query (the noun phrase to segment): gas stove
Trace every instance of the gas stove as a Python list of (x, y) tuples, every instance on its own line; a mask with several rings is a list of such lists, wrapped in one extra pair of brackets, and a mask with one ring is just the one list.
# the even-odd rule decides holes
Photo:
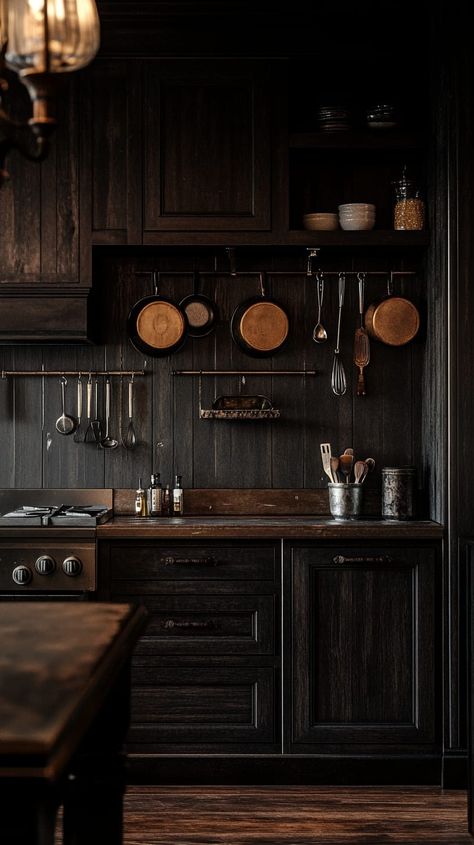
[(0, 490), (0, 599), (16, 599), (20, 597), (46, 599), (89, 599), (96, 589), (96, 553), (95, 528), (112, 517), (113, 491), (109, 489), (4, 490)]

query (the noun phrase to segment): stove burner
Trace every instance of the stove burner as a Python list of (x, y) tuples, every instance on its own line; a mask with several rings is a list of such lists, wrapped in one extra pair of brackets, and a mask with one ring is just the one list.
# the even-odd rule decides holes
[(38, 527), (45, 526), (82, 527), (93, 527), (107, 521), (112, 517), (112, 510), (105, 505), (97, 505), (83, 506), (73, 505), (39, 506), (23, 505), (15, 509), (0, 515), (0, 527)]

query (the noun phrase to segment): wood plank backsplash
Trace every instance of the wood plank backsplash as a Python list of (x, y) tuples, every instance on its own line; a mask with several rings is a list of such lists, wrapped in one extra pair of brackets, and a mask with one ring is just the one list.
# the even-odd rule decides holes
[[(351, 445), (360, 457), (373, 456), (379, 465), (421, 464), (421, 384), (426, 324), (423, 278), (408, 277), (395, 287), (421, 307), (423, 326), (418, 339), (410, 345), (395, 349), (371, 342), (371, 362), (367, 372), (368, 397), (355, 396), (357, 370), (352, 363), (353, 336), (358, 320), (357, 284), (354, 275), (347, 280), (341, 346), (349, 387), (345, 397), (334, 397), (330, 384), (337, 317), (337, 277), (327, 278), (322, 317), (330, 338), (325, 345), (315, 345), (311, 335), (316, 318), (316, 283), (305, 278), (305, 250), (237, 250), (238, 270), (256, 270), (255, 275), (232, 278), (226, 274), (227, 265), (220, 248), (217, 264), (223, 275), (215, 277), (202, 273), (200, 290), (216, 300), (220, 317), (216, 331), (202, 339), (189, 339), (181, 351), (170, 358), (145, 358), (132, 347), (127, 336), (127, 313), (136, 300), (152, 292), (151, 281), (134, 273), (155, 268), (161, 269), (161, 293), (179, 301), (192, 291), (191, 269), (196, 261), (202, 271), (215, 268), (212, 252), (173, 249), (128, 251), (100, 248), (95, 251), (94, 274), (95, 305), (99, 337), (97, 346), (0, 346), (1, 369), (88, 369), (146, 368), (148, 374), (135, 382), (135, 423), (140, 445), (131, 453), (122, 448), (105, 452), (92, 445), (78, 444), (56, 432), (54, 423), (60, 414), (60, 388), (58, 378), (19, 378), (0, 381), (0, 430), (1, 436), (0, 487), (135, 487), (139, 476), (147, 480), (151, 471), (161, 472), (163, 482), (171, 481), (174, 471), (182, 474), (185, 488), (318, 488), (327, 486), (319, 454), (319, 442), (330, 441), (335, 455)], [(258, 272), (261, 268), (268, 272), (268, 292), (290, 311), (291, 335), (285, 348), (272, 359), (252, 358), (241, 352), (230, 337), (229, 321), (237, 304), (258, 293)], [(231, 422), (199, 420), (198, 379), (173, 377), (172, 369), (317, 369), (317, 377), (253, 377), (243, 386), (238, 376), (203, 379), (203, 406), (209, 407), (216, 395), (242, 392), (266, 394), (281, 411), (281, 419), (271, 422)], [(416, 264), (393, 253), (355, 253), (321, 258), (323, 269), (416, 269)], [(126, 380), (113, 379), (111, 434), (120, 438), (127, 426)], [(386, 293), (386, 279), (367, 277), (366, 305)], [(77, 384), (71, 378), (67, 386), (67, 412), (75, 413)], [(272, 275), (272, 272), (301, 270), (300, 276)], [(372, 487), (381, 481), (378, 472), (369, 482)], [(103, 417), (103, 385), (101, 380), (100, 413)], [(181, 276), (167, 276), (166, 271), (184, 271)]]

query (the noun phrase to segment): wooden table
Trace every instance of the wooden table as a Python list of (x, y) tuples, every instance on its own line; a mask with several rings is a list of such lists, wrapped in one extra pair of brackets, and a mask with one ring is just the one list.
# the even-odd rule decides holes
[(64, 842), (68, 845), (119, 845), (122, 841), (122, 806), (125, 783), (122, 744), (129, 724), (130, 660), (132, 651), (145, 623), (146, 610), (123, 604), (61, 603), (2, 602), (0, 606), (0, 842), (6, 845), (53, 845), (57, 811), (59, 805), (64, 805)]

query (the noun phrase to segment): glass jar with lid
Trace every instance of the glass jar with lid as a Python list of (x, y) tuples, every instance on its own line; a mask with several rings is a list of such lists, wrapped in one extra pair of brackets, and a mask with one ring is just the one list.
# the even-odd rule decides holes
[(425, 220), (425, 204), (419, 188), (413, 180), (407, 177), (406, 167), (404, 167), (400, 179), (392, 182), (394, 189), (395, 196), (393, 220), (393, 225), (395, 230), (408, 230), (419, 231), (424, 228)]

